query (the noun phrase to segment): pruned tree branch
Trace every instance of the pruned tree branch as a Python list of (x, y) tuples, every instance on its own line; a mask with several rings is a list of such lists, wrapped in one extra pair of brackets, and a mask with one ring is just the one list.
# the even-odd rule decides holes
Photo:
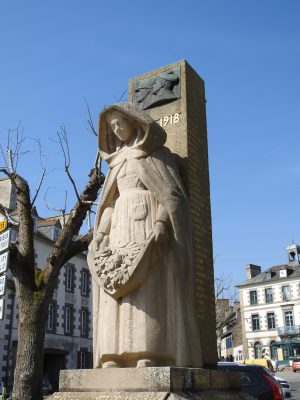
[(46, 170), (44, 169), (43, 168), (42, 173), (38, 186), (36, 190), (36, 192), (31, 203), (31, 208), (32, 208), (35, 202), (40, 190), (45, 174)]
[(11, 216), (7, 208), (5, 207), (0, 203), (0, 209), (5, 215), (8, 221), (11, 225), (18, 226), (19, 224), (19, 222), (15, 221)]
[(98, 135), (98, 134), (94, 126), (89, 105), (87, 100), (84, 96), (84, 100), (86, 104), (87, 114), (88, 112), (88, 118), (87, 120), (88, 126), (87, 128), (89, 132), (90, 132), (97, 137)]
[[(72, 249), (74, 236), (78, 235), (79, 230), (86, 217), (87, 213), (90, 209), (92, 204), (96, 200), (99, 190), (103, 182), (102, 174), (99, 178), (99, 172), (93, 168), (89, 175), (89, 180), (75, 206), (70, 214), (68, 219), (57, 240), (50, 254), (43, 282), (46, 291), (50, 291), (54, 284), (59, 273), (59, 271), (63, 264), (69, 260), (74, 254), (70, 249)], [(86, 237), (86, 241), (92, 238), (88, 234)]]
[(78, 201), (80, 201), (80, 196), (76, 186), (76, 184), (70, 172), (70, 153), (68, 139), (68, 135), (66, 129), (64, 125), (62, 125), (61, 128), (60, 132), (57, 132), (58, 139), (58, 143), (59, 143), (64, 156), (65, 167), (65, 171), (72, 185)]

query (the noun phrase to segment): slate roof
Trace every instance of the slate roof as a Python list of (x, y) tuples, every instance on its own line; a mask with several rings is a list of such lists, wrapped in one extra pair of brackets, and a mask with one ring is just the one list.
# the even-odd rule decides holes
[[(282, 264), (280, 265), (274, 266), (261, 273), (257, 275), (251, 279), (245, 281), (235, 286), (239, 287), (264, 283), (270, 282), (277, 281), (289, 278), (300, 278), (300, 265)], [(287, 269), (288, 271), (287, 277), (280, 277), (279, 272), (279, 271), (283, 269)]]

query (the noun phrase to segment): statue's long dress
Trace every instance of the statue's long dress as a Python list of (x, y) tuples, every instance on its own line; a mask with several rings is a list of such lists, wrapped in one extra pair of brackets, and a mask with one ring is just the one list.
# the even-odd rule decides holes
[[(181, 314), (180, 297), (180, 289), (177, 293), (177, 281), (174, 258), (171, 251), (167, 250), (164, 256), (157, 265), (152, 265), (145, 282), (140, 287), (119, 300), (115, 300), (101, 288), (99, 292), (99, 308), (96, 348), (94, 352), (101, 363), (112, 360), (120, 362), (121, 366), (135, 366), (138, 359), (151, 358), (157, 359), (160, 365), (173, 365), (178, 357), (178, 352), (182, 353), (180, 357), (184, 363), (184, 351), (187, 350), (184, 344), (188, 341), (182, 326), (184, 319)], [(119, 194), (114, 207), (109, 238), (109, 245), (120, 247), (127, 246), (130, 242), (140, 243), (145, 241), (153, 233), (153, 229), (156, 219), (158, 204), (151, 192), (146, 189), (133, 170), (130, 170), (130, 163), (126, 162), (118, 173), (117, 184)]]

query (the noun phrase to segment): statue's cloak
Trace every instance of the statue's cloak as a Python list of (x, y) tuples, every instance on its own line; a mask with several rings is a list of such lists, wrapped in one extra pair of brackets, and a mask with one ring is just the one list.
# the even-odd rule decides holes
[[(148, 114), (129, 103), (119, 103), (105, 109), (100, 116), (99, 146), (101, 155), (107, 162), (110, 168), (105, 180), (101, 195), (94, 226), (94, 232), (97, 233), (102, 214), (107, 207), (112, 205), (118, 194), (117, 183), (117, 176), (124, 163), (129, 162), (140, 180), (167, 212), (171, 226), (170, 232), (169, 249), (173, 254), (172, 258), (173, 264), (170, 268), (175, 270), (175, 290), (174, 307), (171, 307), (175, 322), (173, 335), (175, 335), (173, 354), (175, 366), (201, 367), (202, 365), (198, 330), (196, 326), (195, 307), (195, 276), (193, 258), (192, 234), (187, 197), (180, 179), (175, 160), (169, 149), (163, 146), (166, 139), (166, 133)], [(126, 118), (130, 119), (142, 126), (142, 132), (138, 132), (136, 143), (130, 147), (122, 147), (116, 138), (112, 135), (106, 122), (106, 116), (113, 110), (118, 110), (126, 114)], [(92, 267), (93, 261), (91, 251), (88, 258), (93, 281), (93, 326), (94, 348), (94, 365), (99, 367), (101, 355), (101, 347), (98, 331), (100, 325), (101, 311), (100, 298), (104, 292), (95, 282), (95, 272)], [(169, 265), (155, 265), (151, 268), (169, 268)], [(138, 289), (143, 291), (143, 285)]]

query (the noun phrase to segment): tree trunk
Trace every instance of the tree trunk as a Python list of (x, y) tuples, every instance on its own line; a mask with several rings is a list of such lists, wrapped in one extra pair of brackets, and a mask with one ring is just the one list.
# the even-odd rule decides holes
[(45, 322), (47, 314), (47, 305), (45, 299), (42, 299), (40, 294), (30, 292), (19, 297), (18, 347), (16, 365), (14, 373), (13, 400), (43, 400), (41, 383), (43, 372), (43, 358), (45, 330)]

